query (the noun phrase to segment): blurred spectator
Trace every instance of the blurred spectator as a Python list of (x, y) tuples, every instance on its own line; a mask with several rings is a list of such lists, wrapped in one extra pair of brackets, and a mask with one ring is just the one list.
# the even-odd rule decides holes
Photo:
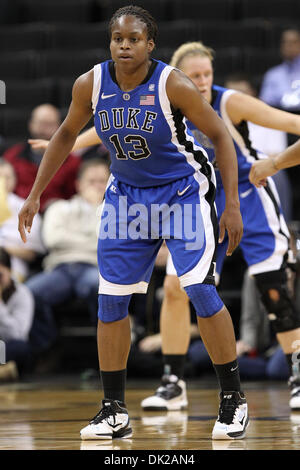
[[(285, 150), (288, 144), (287, 138), (287, 134), (281, 131), (260, 126), (248, 121), (249, 137), (252, 144), (253, 148), (268, 156), (272, 156)], [(291, 186), (287, 172), (282, 170), (273, 176), (280, 198), (282, 210), (286, 221), (289, 222), (292, 217), (292, 195)], [(241, 73), (238, 73), (227, 76), (224, 86), (250, 95), (256, 97), (257, 93), (255, 88), (250, 79), (246, 74)]]
[(13, 193), (16, 183), (16, 179), (14, 169), (10, 163), (2, 158), (0, 158), (0, 246), (4, 247), (11, 257), (12, 274), (15, 279), (21, 282), (25, 280), (29, 272), (29, 265), (36, 259), (37, 255), (42, 255), (45, 251), (41, 237), (41, 219), (38, 214), (33, 223), (31, 232), (28, 236), (27, 244), (23, 244), (18, 232), (18, 213), (25, 200)]
[[(5, 151), (3, 157), (13, 165), (17, 176), (17, 181), (15, 193), (22, 198), (27, 198), (34, 182), (44, 151), (44, 150), (37, 151), (32, 149), (28, 142), (27, 143), (17, 144)], [(45, 209), (47, 204), (54, 199), (68, 199), (75, 194), (75, 182), (78, 169), (81, 161), (79, 157), (70, 154), (51, 181), (41, 196), (41, 204), (40, 209), (42, 213)], [(33, 109), (28, 125), (29, 133), (32, 138), (50, 140), (60, 125), (61, 121), (59, 110), (51, 104), (43, 104)]]
[(280, 54), (283, 60), (281, 64), (270, 69), (264, 76), (260, 94), (260, 98), (268, 104), (272, 106), (292, 111), (300, 111), (300, 32), (298, 28), (292, 27), (283, 31), (280, 42)]
[(93, 159), (97, 159), (102, 160), (108, 164), (109, 166), (110, 164), (110, 156), (109, 152), (102, 142), (101, 144), (73, 151), (74, 155), (78, 155), (81, 159), (84, 162)]
[(30, 291), (24, 284), (20, 284), (14, 280), (11, 275), (11, 262), (10, 257), (5, 249), (0, 248), (0, 339), (5, 342), (6, 360), (6, 364), (0, 366), (0, 381), (16, 380), (19, 374), (28, 368), (31, 358), (29, 339), (29, 333), (32, 325), (34, 310), (34, 302), (33, 297)]
[(97, 264), (97, 218), (96, 207), (102, 202), (109, 174), (109, 170), (106, 164), (101, 161), (91, 160), (81, 165), (76, 183), (77, 195), (67, 201), (61, 200), (53, 202), (45, 212), (42, 231), (44, 241), (49, 253), (44, 260), (45, 271), (34, 276), (27, 281), (27, 285), (33, 293), (36, 304), (36, 312), (40, 312), (40, 316), (46, 316), (49, 320), (52, 316), (52, 308), (75, 297), (85, 299), (93, 322), (97, 320), (99, 274)]

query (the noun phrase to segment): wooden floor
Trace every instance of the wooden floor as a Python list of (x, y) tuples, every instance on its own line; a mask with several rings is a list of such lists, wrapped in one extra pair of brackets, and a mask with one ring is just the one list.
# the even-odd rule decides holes
[(126, 398), (134, 434), (131, 439), (108, 441), (80, 441), (79, 430), (97, 413), (102, 391), (97, 391), (97, 384), (82, 384), (79, 379), (70, 383), (63, 380), (52, 382), (0, 385), (0, 450), (40, 449), (99, 450), (196, 450), (253, 449), (300, 450), (300, 413), (291, 414), (288, 407), (289, 391), (284, 383), (253, 383), (245, 384), (245, 390), (249, 406), (251, 423), (248, 429), (246, 439), (238, 441), (211, 441), (211, 432), (218, 410), (218, 391), (212, 387), (206, 387), (201, 383), (193, 382), (189, 384), (189, 407), (187, 411), (163, 413), (143, 412), (140, 407), (140, 401), (150, 393), (157, 384), (154, 380), (145, 385), (130, 383)]

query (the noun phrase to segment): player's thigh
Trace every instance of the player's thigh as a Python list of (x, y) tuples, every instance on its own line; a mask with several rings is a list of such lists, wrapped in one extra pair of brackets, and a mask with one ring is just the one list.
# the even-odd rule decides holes
[(213, 201), (208, 201), (207, 198), (198, 195), (198, 199), (195, 195), (195, 205), (196, 210), (192, 216), (194, 219), (194, 227), (196, 227), (194, 239), (189, 238), (186, 231), (184, 230), (182, 238), (174, 238), (165, 241), (172, 256), (172, 260), (177, 274), (179, 278), (181, 286), (184, 287), (194, 283), (199, 283), (206, 282), (209, 276), (211, 282), (214, 282), (215, 262), (216, 238), (218, 226), (216, 213)]

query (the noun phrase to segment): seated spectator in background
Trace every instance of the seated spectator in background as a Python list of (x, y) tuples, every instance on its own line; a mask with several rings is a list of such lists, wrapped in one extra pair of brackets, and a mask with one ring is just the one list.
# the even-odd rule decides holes
[(281, 64), (271, 68), (264, 76), (260, 94), (260, 98), (268, 104), (272, 106), (291, 111), (300, 111), (300, 32), (298, 27), (290, 27), (282, 32), (280, 43), (280, 54), (283, 60)]
[(6, 358), (6, 364), (0, 366), (0, 381), (16, 380), (23, 371), (30, 368), (31, 358), (29, 339), (29, 335), (33, 320), (34, 310), (34, 302), (33, 297), (30, 291), (26, 286), (15, 281), (11, 275), (11, 262), (10, 257), (5, 249), (0, 248), (0, 339), (5, 342)]
[[(287, 134), (281, 131), (275, 129), (267, 128), (257, 125), (252, 122), (248, 122), (249, 136), (251, 142), (254, 148), (268, 156), (271, 156), (280, 153), (286, 149), (288, 144)], [(282, 170), (273, 176), (280, 198), (282, 210), (286, 221), (289, 222), (292, 218), (292, 197), (291, 186), (287, 172)], [(227, 76), (224, 86), (255, 97), (257, 96), (256, 89), (247, 75), (242, 73), (238, 73)]]
[[(96, 144), (91, 146), (91, 134), (87, 134), (85, 130), (80, 134), (76, 140), (72, 149), (72, 153), (81, 157), (81, 160), (84, 162), (91, 159), (97, 159), (104, 160), (109, 166), (110, 162), (110, 154), (108, 150), (103, 143), (99, 143), (99, 137), (93, 133), (94, 128), (90, 128), (88, 132), (92, 132), (93, 136), (93, 141), (96, 136)], [(29, 139), (28, 142), (30, 144), (33, 151), (39, 151), (44, 152), (47, 148), (49, 144), (49, 140), (41, 139)]]
[(45, 251), (41, 237), (41, 218), (38, 214), (34, 221), (31, 232), (28, 236), (28, 240), (25, 245), (21, 240), (18, 233), (18, 214), (25, 200), (13, 193), (16, 183), (16, 179), (14, 169), (10, 163), (2, 158), (0, 158), (0, 246), (5, 248), (11, 257), (12, 274), (15, 279), (21, 282), (25, 280), (29, 271), (29, 263), (33, 262), (37, 255), (42, 255)]
[(36, 306), (36, 312), (40, 311), (40, 317), (51, 318), (53, 307), (74, 298), (85, 299), (94, 325), (97, 319), (99, 275), (97, 264), (97, 244), (98, 238), (97, 229), (99, 217), (96, 212), (96, 208), (102, 201), (109, 176), (109, 170), (107, 165), (101, 161), (91, 160), (81, 165), (76, 183), (77, 194), (67, 201), (63, 200), (55, 201), (49, 206), (44, 215), (42, 231), (44, 242), (49, 253), (44, 260), (45, 271), (33, 276), (27, 281), (27, 285), (34, 295)]
[[(15, 193), (22, 198), (27, 198), (34, 182), (44, 151), (45, 150), (33, 150), (28, 142), (15, 145), (4, 152), (3, 157), (12, 164), (15, 170), (17, 178)], [(77, 173), (80, 163), (80, 157), (70, 154), (51, 181), (41, 196), (41, 204), (40, 209), (42, 213), (45, 209), (47, 204), (54, 199), (68, 199), (75, 194), (75, 182)], [(51, 104), (43, 104), (33, 109), (28, 125), (29, 133), (32, 138), (50, 140), (60, 125), (61, 121), (59, 110)]]

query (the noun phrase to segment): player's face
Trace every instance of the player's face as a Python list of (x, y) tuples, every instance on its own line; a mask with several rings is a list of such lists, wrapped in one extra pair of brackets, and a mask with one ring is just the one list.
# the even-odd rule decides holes
[(114, 24), (111, 33), (111, 38), (110, 47), (112, 59), (117, 65), (130, 70), (135, 68), (148, 60), (150, 54), (154, 48), (154, 44), (153, 40), (148, 40), (147, 26), (140, 20), (133, 16), (121, 16)]
[(210, 103), (212, 98), (211, 90), (213, 82), (213, 70), (211, 60), (207, 57), (199, 56), (189, 56), (184, 58), (180, 65), (180, 69), (191, 79), (198, 88), (204, 98)]

